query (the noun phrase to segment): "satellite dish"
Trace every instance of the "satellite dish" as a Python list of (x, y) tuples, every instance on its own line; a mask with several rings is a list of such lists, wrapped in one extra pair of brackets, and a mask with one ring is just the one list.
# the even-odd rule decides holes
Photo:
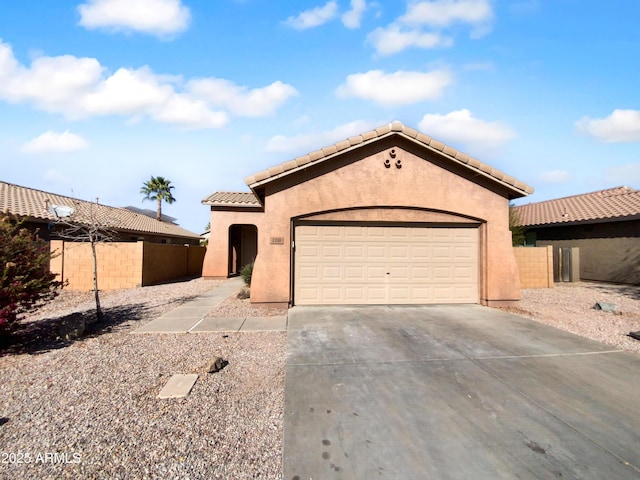
[(74, 209), (71, 207), (63, 205), (51, 205), (48, 209), (49, 213), (53, 214), (58, 218), (65, 218), (69, 217), (74, 213)]

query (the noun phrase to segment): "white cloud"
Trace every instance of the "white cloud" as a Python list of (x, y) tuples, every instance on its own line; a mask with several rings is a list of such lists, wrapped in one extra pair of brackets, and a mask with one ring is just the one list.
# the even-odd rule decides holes
[(63, 153), (81, 150), (88, 148), (89, 144), (84, 138), (68, 131), (60, 133), (48, 131), (31, 140), (23, 145), (22, 152), (33, 154), (54, 153)]
[(618, 185), (636, 185), (640, 184), (640, 162), (639, 162), (612, 167), (606, 170), (605, 175), (606, 180), (611, 184)]
[(475, 118), (469, 110), (463, 109), (443, 115), (439, 114), (426, 114), (417, 126), (423, 132), (440, 140), (454, 145), (463, 143), (468, 149), (487, 151), (500, 146), (517, 135), (508, 127), (498, 122), (489, 122)]
[(345, 27), (352, 29), (356, 29), (360, 27), (361, 22), (361, 18), (363, 14), (367, 9), (367, 5), (366, 0), (351, 0), (351, 10), (345, 12), (342, 16), (342, 21)]
[(78, 23), (88, 29), (105, 28), (117, 31), (136, 31), (163, 37), (179, 33), (187, 29), (191, 17), (189, 8), (183, 5), (180, 0), (89, 0), (77, 7), (81, 17)]
[(434, 1), (425, 1), (410, 3), (406, 13), (398, 19), (399, 22), (408, 25), (420, 26), (425, 25), (434, 28), (444, 28), (457, 23), (463, 23), (483, 28), (493, 20), (493, 12), (490, 0), (436, 0)]
[(151, 114), (154, 119), (159, 121), (176, 125), (189, 129), (211, 128), (212, 129), (220, 128), (228, 123), (228, 117), (226, 113), (221, 111), (211, 111), (203, 101), (193, 99), (185, 95), (172, 95), (168, 101), (155, 108)]
[(304, 30), (317, 27), (324, 24), (333, 19), (338, 15), (338, 3), (334, 0), (329, 0), (324, 6), (315, 8), (302, 12), (298, 15), (289, 17), (284, 23), (289, 26), (297, 30)]
[(183, 82), (182, 78), (154, 73), (149, 67), (134, 68), (121, 68), (111, 75), (94, 58), (79, 58), (68, 55), (57, 57), (41, 57), (34, 60), (30, 67), (21, 65), (15, 58), (10, 46), (0, 41), (0, 99), (12, 103), (29, 103), (38, 109), (76, 119), (94, 116), (123, 116), (136, 121), (146, 117), (162, 122), (189, 128), (220, 128), (228, 122), (228, 113), (247, 116), (259, 116), (271, 114), (287, 100), (299, 93), (293, 87), (279, 81), (262, 88), (249, 89), (224, 79), (206, 78)]
[(543, 183), (567, 183), (571, 181), (572, 177), (570, 173), (566, 171), (562, 170), (550, 170), (541, 173), (538, 177), (538, 180)]
[(453, 45), (452, 39), (435, 32), (425, 32), (415, 29), (406, 29), (397, 25), (393, 24), (386, 28), (378, 28), (372, 32), (367, 37), (367, 41), (372, 44), (379, 54), (384, 56), (398, 53), (410, 47), (416, 47), (426, 49), (441, 47), (449, 47)]
[(454, 79), (448, 70), (436, 70), (429, 72), (407, 71), (399, 71), (387, 74), (380, 70), (372, 70), (367, 72), (348, 75), (346, 82), (337, 89), (337, 95), (341, 97), (357, 97), (373, 101), (383, 105), (398, 105), (409, 104), (427, 100), (432, 100), (440, 97), (445, 87), (451, 84)]
[(102, 68), (97, 60), (89, 58), (79, 58), (68, 55), (56, 57), (43, 57), (35, 59), (28, 69), (17, 62), (10, 47), (0, 41), (0, 55), (3, 59), (0, 69), (0, 97), (13, 103), (29, 102), (41, 109), (50, 112), (57, 112), (64, 111), (69, 116), (80, 116), (78, 101), (88, 89), (100, 81), (102, 74)]
[(274, 136), (268, 142), (265, 149), (270, 152), (287, 153), (295, 152), (301, 154), (319, 149), (337, 142), (373, 129), (376, 125), (362, 120), (358, 120), (338, 126), (328, 131), (316, 133), (305, 134), (288, 137), (281, 135)]
[(443, 33), (449, 28), (460, 23), (471, 28), (470, 36), (475, 39), (485, 35), (490, 31), (494, 17), (491, 0), (434, 0), (432, 1), (418, 1), (410, 2), (405, 13), (388, 26), (379, 28), (370, 33), (367, 38), (380, 55), (391, 55), (411, 47), (426, 49), (453, 46), (453, 36)]
[(289, 99), (298, 95), (297, 90), (290, 85), (277, 81), (265, 87), (250, 89), (245, 86), (239, 86), (228, 80), (215, 78), (191, 79), (186, 88), (193, 94), (203, 99), (212, 105), (229, 109), (232, 113), (243, 116), (258, 117), (272, 114), (278, 108)]
[(112, 75), (99, 83), (82, 98), (82, 107), (87, 114), (108, 115), (134, 115), (149, 111), (155, 106), (165, 104), (175, 93), (173, 87), (168, 84), (161, 84), (158, 79), (148, 67), (143, 67), (137, 70), (121, 68)]
[(578, 130), (594, 137), (602, 142), (607, 143), (640, 142), (640, 111), (636, 110), (632, 110), (616, 109), (607, 117), (600, 119), (592, 119), (586, 115), (575, 124)]

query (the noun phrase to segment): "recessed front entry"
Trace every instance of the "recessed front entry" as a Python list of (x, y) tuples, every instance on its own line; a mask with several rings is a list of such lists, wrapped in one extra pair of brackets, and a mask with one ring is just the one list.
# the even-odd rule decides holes
[(374, 226), (350, 225), (300, 225), (295, 228), (294, 281), (294, 303), (298, 305), (363, 304), (425, 304), (448, 303), (479, 303), (479, 236), (477, 227)]

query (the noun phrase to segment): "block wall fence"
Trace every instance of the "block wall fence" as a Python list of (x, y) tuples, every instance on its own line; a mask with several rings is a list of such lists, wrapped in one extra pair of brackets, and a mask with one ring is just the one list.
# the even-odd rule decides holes
[[(101, 291), (152, 285), (182, 278), (200, 276), (206, 248), (198, 246), (159, 244), (141, 241), (137, 242), (96, 243), (98, 286)], [(68, 282), (66, 289), (84, 291), (93, 289), (93, 257), (90, 243), (68, 242), (53, 239), (50, 243), (51, 250), (56, 256), (50, 261), (50, 270), (57, 275), (59, 280)]]
[(553, 263), (553, 246), (546, 246), (544, 247), (514, 247), (514, 253), (518, 267), (521, 288), (551, 288), (554, 286)]

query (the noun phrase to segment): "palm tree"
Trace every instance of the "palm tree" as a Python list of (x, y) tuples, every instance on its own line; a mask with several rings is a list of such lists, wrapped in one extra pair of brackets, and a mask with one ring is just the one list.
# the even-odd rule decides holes
[(162, 215), (162, 208), (161, 205), (163, 200), (168, 204), (172, 204), (175, 200), (171, 192), (174, 187), (171, 183), (171, 181), (162, 177), (155, 177), (151, 176), (150, 180), (144, 183), (140, 193), (145, 195), (142, 201), (146, 200), (157, 201), (157, 210), (156, 219), (161, 221)]

